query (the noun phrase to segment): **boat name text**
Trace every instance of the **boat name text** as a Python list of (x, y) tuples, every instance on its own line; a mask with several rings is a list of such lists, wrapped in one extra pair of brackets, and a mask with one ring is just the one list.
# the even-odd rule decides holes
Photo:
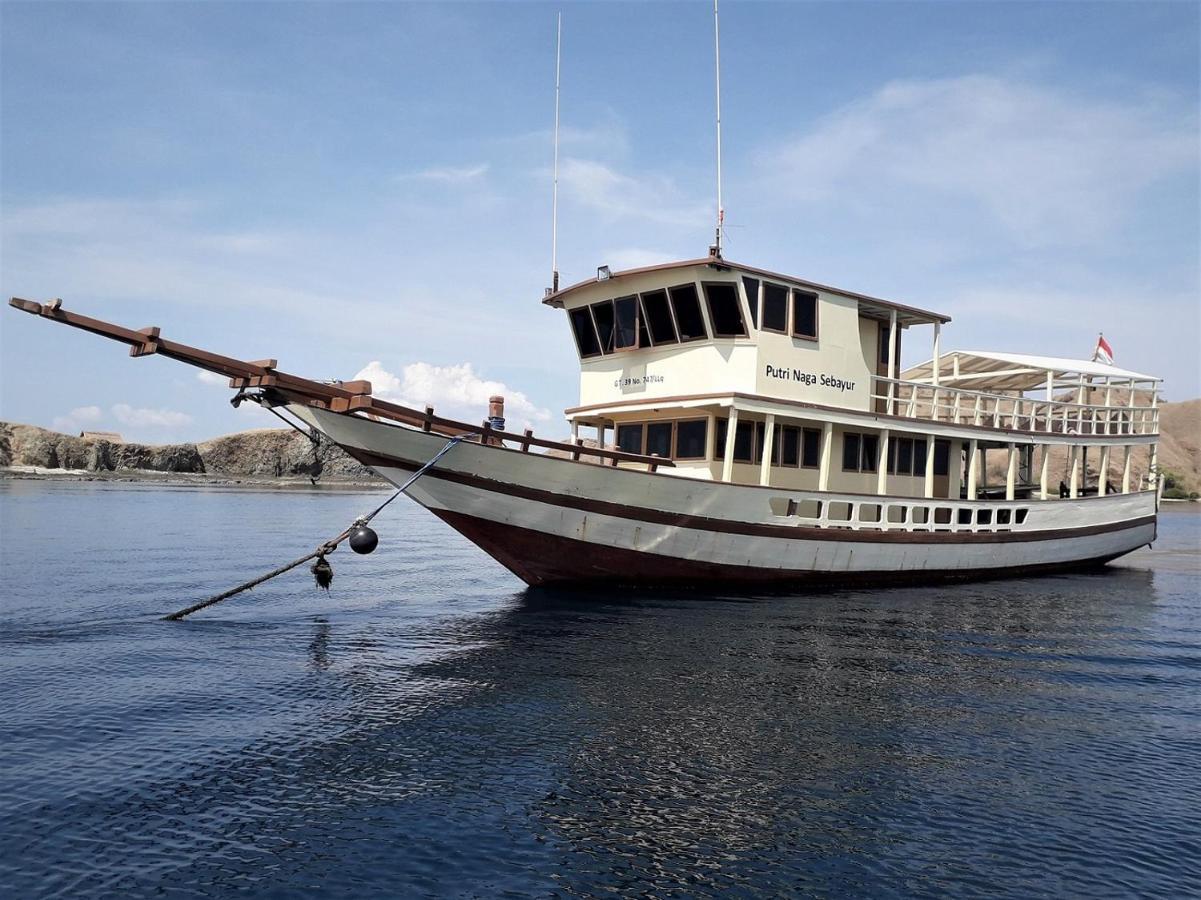
[(807, 385), (814, 385), (819, 384), (845, 392), (855, 390), (855, 381), (847, 381), (829, 374), (807, 372), (794, 368), (778, 367), (766, 364), (766, 376), (782, 380), (795, 381)]

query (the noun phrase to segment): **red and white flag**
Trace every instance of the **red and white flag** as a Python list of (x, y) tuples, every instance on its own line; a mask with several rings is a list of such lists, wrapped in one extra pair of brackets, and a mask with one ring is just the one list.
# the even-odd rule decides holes
[(1099, 334), (1098, 340), (1094, 354), (1093, 361), (1100, 361), (1108, 365), (1112, 365), (1114, 360), (1112, 348), (1104, 338), (1103, 334)]

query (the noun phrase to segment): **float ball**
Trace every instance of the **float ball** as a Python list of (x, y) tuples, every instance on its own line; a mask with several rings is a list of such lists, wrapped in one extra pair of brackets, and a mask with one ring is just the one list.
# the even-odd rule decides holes
[(375, 550), (378, 545), (378, 536), (372, 529), (366, 526), (358, 526), (351, 534), (349, 538), (349, 543), (352, 550), (359, 554), (369, 554)]

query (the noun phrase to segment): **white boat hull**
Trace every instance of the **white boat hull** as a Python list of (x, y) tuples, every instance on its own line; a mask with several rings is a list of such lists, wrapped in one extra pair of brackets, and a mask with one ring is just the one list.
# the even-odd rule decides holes
[[(1156, 535), (1156, 500), (1153, 492), (1054, 501), (968, 502), (807, 492), (722, 483), (580, 462), (463, 441), (407, 490), (410, 495), (530, 584), (613, 582), (644, 584), (752, 583), (809, 584), (891, 583), (1009, 576), (1101, 564), (1150, 543)], [(447, 443), (445, 437), (349, 415), (294, 404), (290, 410), (398, 486)], [(910, 523), (809, 521), (792, 513), (789, 502), (816, 499), (857, 509), (879, 505), (908, 508), (936, 508), (950, 509), (954, 518), (946, 527)], [(960, 509), (1010, 510), (1005, 526), (958, 523)]]

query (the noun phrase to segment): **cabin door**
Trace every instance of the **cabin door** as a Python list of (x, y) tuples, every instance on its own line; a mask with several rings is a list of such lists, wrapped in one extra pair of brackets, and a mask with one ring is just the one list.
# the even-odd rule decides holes
[[(885, 378), (889, 376), (889, 358), (890, 328), (887, 322), (877, 321), (877, 341), (875, 374), (880, 377)], [(876, 399), (873, 410), (877, 413), (882, 413), (886, 411), (887, 403), (886, 399)], [(872, 392), (887, 396), (887, 385), (879, 385), (879, 389)], [(899, 359), (901, 346), (901, 330), (898, 328), (897, 341), (897, 353)]]

